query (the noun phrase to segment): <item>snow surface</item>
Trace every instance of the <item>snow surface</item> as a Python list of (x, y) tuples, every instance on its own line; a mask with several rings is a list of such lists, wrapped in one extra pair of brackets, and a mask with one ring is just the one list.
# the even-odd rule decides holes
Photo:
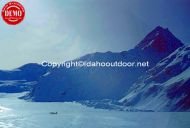
[[(89, 108), (81, 105), (77, 103), (62, 103), (56, 102), (58, 103), (52, 102), (41, 103), (31, 102), (26, 102), (26, 101), (15, 98), (22, 95), (20, 94), (4, 94), (0, 93), (0, 104), (2, 111), (0, 111), (0, 128), (153, 128), (151, 127), (158, 128), (189, 128), (190, 124), (189, 117), (190, 119), (190, 113), (167, 113), (145, 112), (131, 112), (111, 111), (100, 109)], [(58, 112), (58, 114), (50, 114), (50, 112)]]

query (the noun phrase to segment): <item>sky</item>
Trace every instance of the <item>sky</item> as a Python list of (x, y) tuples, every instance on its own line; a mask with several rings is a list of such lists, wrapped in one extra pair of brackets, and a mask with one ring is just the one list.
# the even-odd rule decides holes
[[(18, 67), (27, 63), (40, 63), (43, 61), (51, 61), (60, 62), (77, 58), (88, 53), (112, 51), (115, 52), (125, 51), (131, 49), (143, 39), (145, 35), (155, 28), (157, 26), (161, 26), (165, 28), (169, 28), (170, 31), (185, 44), (190, 44), (190, 0), (16, 0), (24, 5), (26, 12), (26, 16), (24, 20), (21, 24), (14, 26), (7, 25), (0, 17), (0, 69), (13, 69)], [(0, 0), (0, 8), (3, 8), (4, 4), (10, 0)]]

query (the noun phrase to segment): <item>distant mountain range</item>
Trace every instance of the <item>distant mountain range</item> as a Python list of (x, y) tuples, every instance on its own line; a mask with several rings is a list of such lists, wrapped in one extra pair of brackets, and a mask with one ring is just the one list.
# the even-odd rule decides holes
[[(188, 88), (190, 88), (189, 79), (189, 47), (184, 45), (181, 41), (174, 36), (169, 30), (158, 26), (145, 37), (137, 46), (130, 50), (117, 53), (110, 52), (102, 53), (98, 52), (86, 55), (73, 61), (88, 61), (111, 62), (119, 61), (128, 62), (138, 62), (149, 61), (150, 66), (145, 68), (139, 67), (135, 67), (131, 68), (127, 67), (86, 67), (56, 68), (55, 69), (49, 68), (45, 68), (36, 64), (28, 64), (14, 71), (0, 71), (0, 80), (4, 81), (4, 83), (0, 83), (0, 90), (2, 93), (2, 85), (11, 80), (25, 80), (24, 82), (33, 83), (30, 89), (23, 89), (23, 91), (29, 90), (31, 92), (23, 98), (41, 102), (70, 101), (89, 101), (109, 99), (110, 100), (117, 101), (121, 104), (128, 107), (135, 107), (138, 109), (158, 111), (188, 111), (190, 107), (189, 94)], [(17, 87), (18, 87), (18, 84), (12, 84)]]
[(31, 90), (33, 85), (36, 84), (40, 77), (47, 72), (48, 68), (45, 68), (40, 65), (33, 63), (29, 64), (27, 64), (14, 70), (9, 71), (5, 70), (0, 70), (0, 92), (6, 92), (11, 93), (27, 91)]

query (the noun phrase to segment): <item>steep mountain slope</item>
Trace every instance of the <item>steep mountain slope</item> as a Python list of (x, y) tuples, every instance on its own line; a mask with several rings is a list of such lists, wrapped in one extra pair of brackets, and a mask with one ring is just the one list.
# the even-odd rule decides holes
[(175, 37), (167, 28), (165, 29), (163, 29), (163, 28), (159, 26), (156, 28), (143, 39), (135, 48), (141, 51), (149, 57), (147, 58), (149, 58), (156, 63), (162, 59), (167, 56), (178, 48), (182, 46), (183, 45), (180, 40)]
[(136, 107), (140, 109), (149, 109), (157, 111), (189, 111), (190, 109), (190, 46), (183, 46), (178, 49), (167, 57), (158, 63), (155, 67), (151, 69), (134, 84), (130, 89), (125, 97), (119, 101), (126, 104), (124, 105)]
[[(121, 61), (126, 62), (133, 61), (131, 62), (144, 61), (150, 61), (150, 67), (143, 68), (137, 67), (132, 68), (124, 67), (78, 67), (74, 67), (69, 69), (63, 68), (55, 69), (51, 71), (48, 75), (42, 77), (34, 88), (32, 92), (26, 98), (31, 98), (35, 101), (70, 101), (89, 100), (112, 99), (118, 99), (122, 97), (128, 89), (137, 79), (140, 76), (147, 70), (155, 65), (159, 61), (170, 54), (172, 52), (183, 45), (178, 39), (174, 37), (172, 33), (170, 33), (168, 29), (160, 28), (162, 27), (158, 27), (147, 35), (144, 40), (139, 43), (134, 49), (128, 51), (124, 51), (119, 53), (105, 52), (107, 53), (95, 53), (84, 56), (73, 61), (89, 61), (110, 62)], [(159, 48), (157, 47), (167, 47), (165, 48)]]
[(8, 71), (2, 70), (0, 70), (0, 92), (13, 93), (18, 92), (29, 91), (32, 87), (33, 85), (37, 83), (38, 79), (44, 74), (47, 72), (48, 68), (45, 68), (38, 64), (32, 63), (31, 64), (27, 64), (16, 69)]

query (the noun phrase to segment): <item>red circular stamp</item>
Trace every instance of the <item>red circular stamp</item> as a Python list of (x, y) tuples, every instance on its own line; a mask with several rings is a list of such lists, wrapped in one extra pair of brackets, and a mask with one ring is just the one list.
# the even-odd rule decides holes
[(4, 6), (1, 13), (3, 19), (7, 24), (12, 25), (16, 25), (22, 22), (25, 16), (25, 10), (21, 3), (14, 1), (10, 1), (12, 2), (9, 2), (6, 4)]

